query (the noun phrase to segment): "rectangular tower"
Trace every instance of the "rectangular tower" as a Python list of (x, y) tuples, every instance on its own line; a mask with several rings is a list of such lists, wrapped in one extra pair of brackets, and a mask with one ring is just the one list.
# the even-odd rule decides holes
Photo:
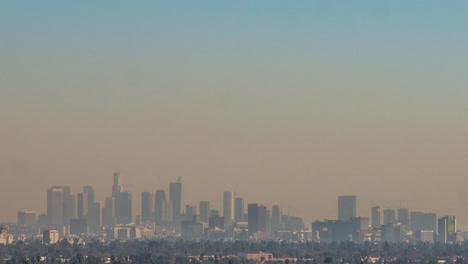
[(356, 210), (357, 212), (356, 205), (356, 196), (339, 196), (338, 199), (338, 219), (342, 221), (346, 221), (353, 217), (356, 217)]
[(225, 223), (225, 227), (226, 229), (232, 226), (234, 219), (234, 192), (232, 192), (226, 191), (225, 193), (224, 191), (223, 208), (223, 215)]

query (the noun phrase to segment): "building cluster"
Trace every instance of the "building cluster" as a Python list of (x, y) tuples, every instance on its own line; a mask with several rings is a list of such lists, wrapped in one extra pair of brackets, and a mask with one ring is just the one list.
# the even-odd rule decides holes
[(312, 226), (312, 235), (313, 239), (326, 242), (337, 241), (351, 241), (362, 242), (366, 241), (379, 242), (397, 242), (413, 240), (429, 242), (454, 243), (460, 242), (463, 240), (461, 231), (457, 231), (455, 216), (445, 216), (438, 219), (436, 214), (423, 212), (410, 212), (409, 208), (389, 209), (382, 210), (380, 206), (374, 206), (371, 210), (371, 223), (368, 217), (357, 217), (357, 196), (340, 196), (338, 199), (338, 220), (313, 221)]
[[(411, 212), (406, 208), (382, 210), (380, 206), (371, 207), (371, 219), (357, 215), (357, 196), (338, 196), (338, 219), (312, 222), (311, 229), (306, 228), (301, 218), (283, 214), (279, 205), (268, 206), (260, 203), (245, 203), (245, 199), (228, 190), (222, 194), (223, 206), (221, 211), (211, 207), (210, 201), (201, 201), (196, 204), (183, 204), (182, 196), (183, 192), (181, 177), (169, 185), (168, 194), (163, 188), (152, 192), (142, 192), (140, 206), (134, 210), (132, 193), (122, 188), (120, 173), (113, 174), (113, 182), (110, 195), (101, 203), (96, 200), (95, 189), (91, 186), (84, 186), (81, 193), (72, 194), (69, 186), (53, 186), (47, 189), (47, 213), (36, 216), (36, 212), (26, 211), (18, 211), (17, 225), (10, 229), (19, 237), (32, 236), (41, 236), (46, 243), (54, 243), (61, 237), (77, 236), (81, 237), (92, 236), (103, 239), (118, 239), (122, 240), (138, 238), (180, 237), (188, 239), (221, 239), (266, 240), (270, 239), (287, 240), (312, 240), (325, 242), (340, 241), (349, 241), (398, 242), (408, 240), (416, 240), (432, 242), (453, 243), (461, 241), (461, 234), (456, 227), (456, 220), (454, 216), (446, 216), (438, 219), (435, 213)], [(0, 235), (0, 243), (10, 243), (13, 239), (3, 226)], [(133, 211), (138, 211), (140, 215), (134, 216)]]

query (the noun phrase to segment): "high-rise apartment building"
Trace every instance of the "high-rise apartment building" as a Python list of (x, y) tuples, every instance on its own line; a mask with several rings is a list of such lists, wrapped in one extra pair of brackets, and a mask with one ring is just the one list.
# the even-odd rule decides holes
[(381, 228), (381, 207), (379, 206), (375, 206), (373, 207), (372, 208), (372, 228), (377, 229)]
[(353, 217), (356, 217), (357, 208), (356, 203), (356, 196), (339, 196), (338, 199), (338, 219), (342, 221), (346, 221)]
[(248, 227), (249, 235), (253, 235), (257, 232), (267, 232), (267, 209), (265, 205), (261, 204), (249, 204), (248, 207)]
[(142, 192), (141, 195), (141, 221), (145, 222), (149, 222), (153, 221), (154, 217), (154, 211), (153, 213), (154, 208), (153, 201), (154, 203), (153, 194), (149, 192)]
[(226, 229), (232, 226), (234, 219), (234, 192), (225, 191), (224, 193), (223, 200), (223, 215), (225, 223), (224, 225)]
[(234, 212), (235, 210), (234, 217), (235, 221), (237, 222), (245, 220), (244, 219), (244, 199), (239, 197), (235, 198), (235, 203), (234, 208), (235, 206)]
[(180, 176), (177, 181), (178, 182), (172, 183), (170, 183), (169, 196), (169, 198), (172, 202), (173, 220), (180, 220), (182, 205), (182, 180)]

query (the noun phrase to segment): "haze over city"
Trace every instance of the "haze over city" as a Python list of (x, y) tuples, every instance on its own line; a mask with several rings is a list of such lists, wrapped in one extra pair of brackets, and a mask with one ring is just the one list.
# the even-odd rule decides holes
[(435, 212), (438, 216), (456, 215), (459, 229), (468, 229), (468, 211), (464, 209), (468, 198), (468, 142), (468, 103), (468, 23), (466, 2), (417, 1), (356, 2), (304, 1), (196, 1), (183, 3), (167, 2), (102, 1), (93, 3), (37, 1), (26, 5), (17, 1), (3, 1), (0, 5), (0, 122), (0, 175), (2, 182), (0, 222), (14, 222), (19, 209), (46, 213), (46, 190), (54, 185), (68, 185), (77, 193), (86, 185), (94, 185), (99, 202), (111, 193), (112, 172), (120, 171), (124, 188), (134, 194), (134, 212), (138, 215), (140, 192), (164, 189), (179, 177), (184, 180), (183, 200), (187, 205), (210, 199), (213, 208), (222, 210), (223, 191), (234, 191), (249, 202), (281, 205), (282, 210), (304, 218), (308, 226), (315, 219), (337, 219), (337, 195), (357, 195), (359, 216), (370, 216), (372, 204), (394, 209), (401, 206), (416, 211)]

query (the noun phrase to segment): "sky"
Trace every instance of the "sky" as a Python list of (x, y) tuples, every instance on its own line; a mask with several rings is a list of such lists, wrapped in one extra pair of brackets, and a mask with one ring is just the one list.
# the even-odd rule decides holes
[(133, 192), (135, 215), (139, 213), (139, 196), (142, 191), (168, 190), (168, 184), (182, 176), (185, 204), (196, 204), (201, 200), (211, 200), (214, 207), (221, 209), (223, 191), (234, 191), (249, 203), (279, 204), (284, 212), (303, 217), (308, 227), (314, 219), (337, 219), (337, 195), (358, 195), (358, 215), (369, 216), (371, 204), (389, 208), (407, 207), (413, 211), (424, 211), (457, 216), (459, 228), (468, 230), (468, 139), (468, 16), (468, 1), (242, 1), (25, 1), (1, 0), (0, 5), (0, 176), (3, 188), (0, 194), (1, 221), (15, 221), (18, 209), (46, 212), (46, 189), (53, 185), (71, 185), (73, 192), (81, 192), (82, 185), (95, 185), (100, 202), (111, 194), (112, 172), (119, 171), (122, 176), (123, 188)]

